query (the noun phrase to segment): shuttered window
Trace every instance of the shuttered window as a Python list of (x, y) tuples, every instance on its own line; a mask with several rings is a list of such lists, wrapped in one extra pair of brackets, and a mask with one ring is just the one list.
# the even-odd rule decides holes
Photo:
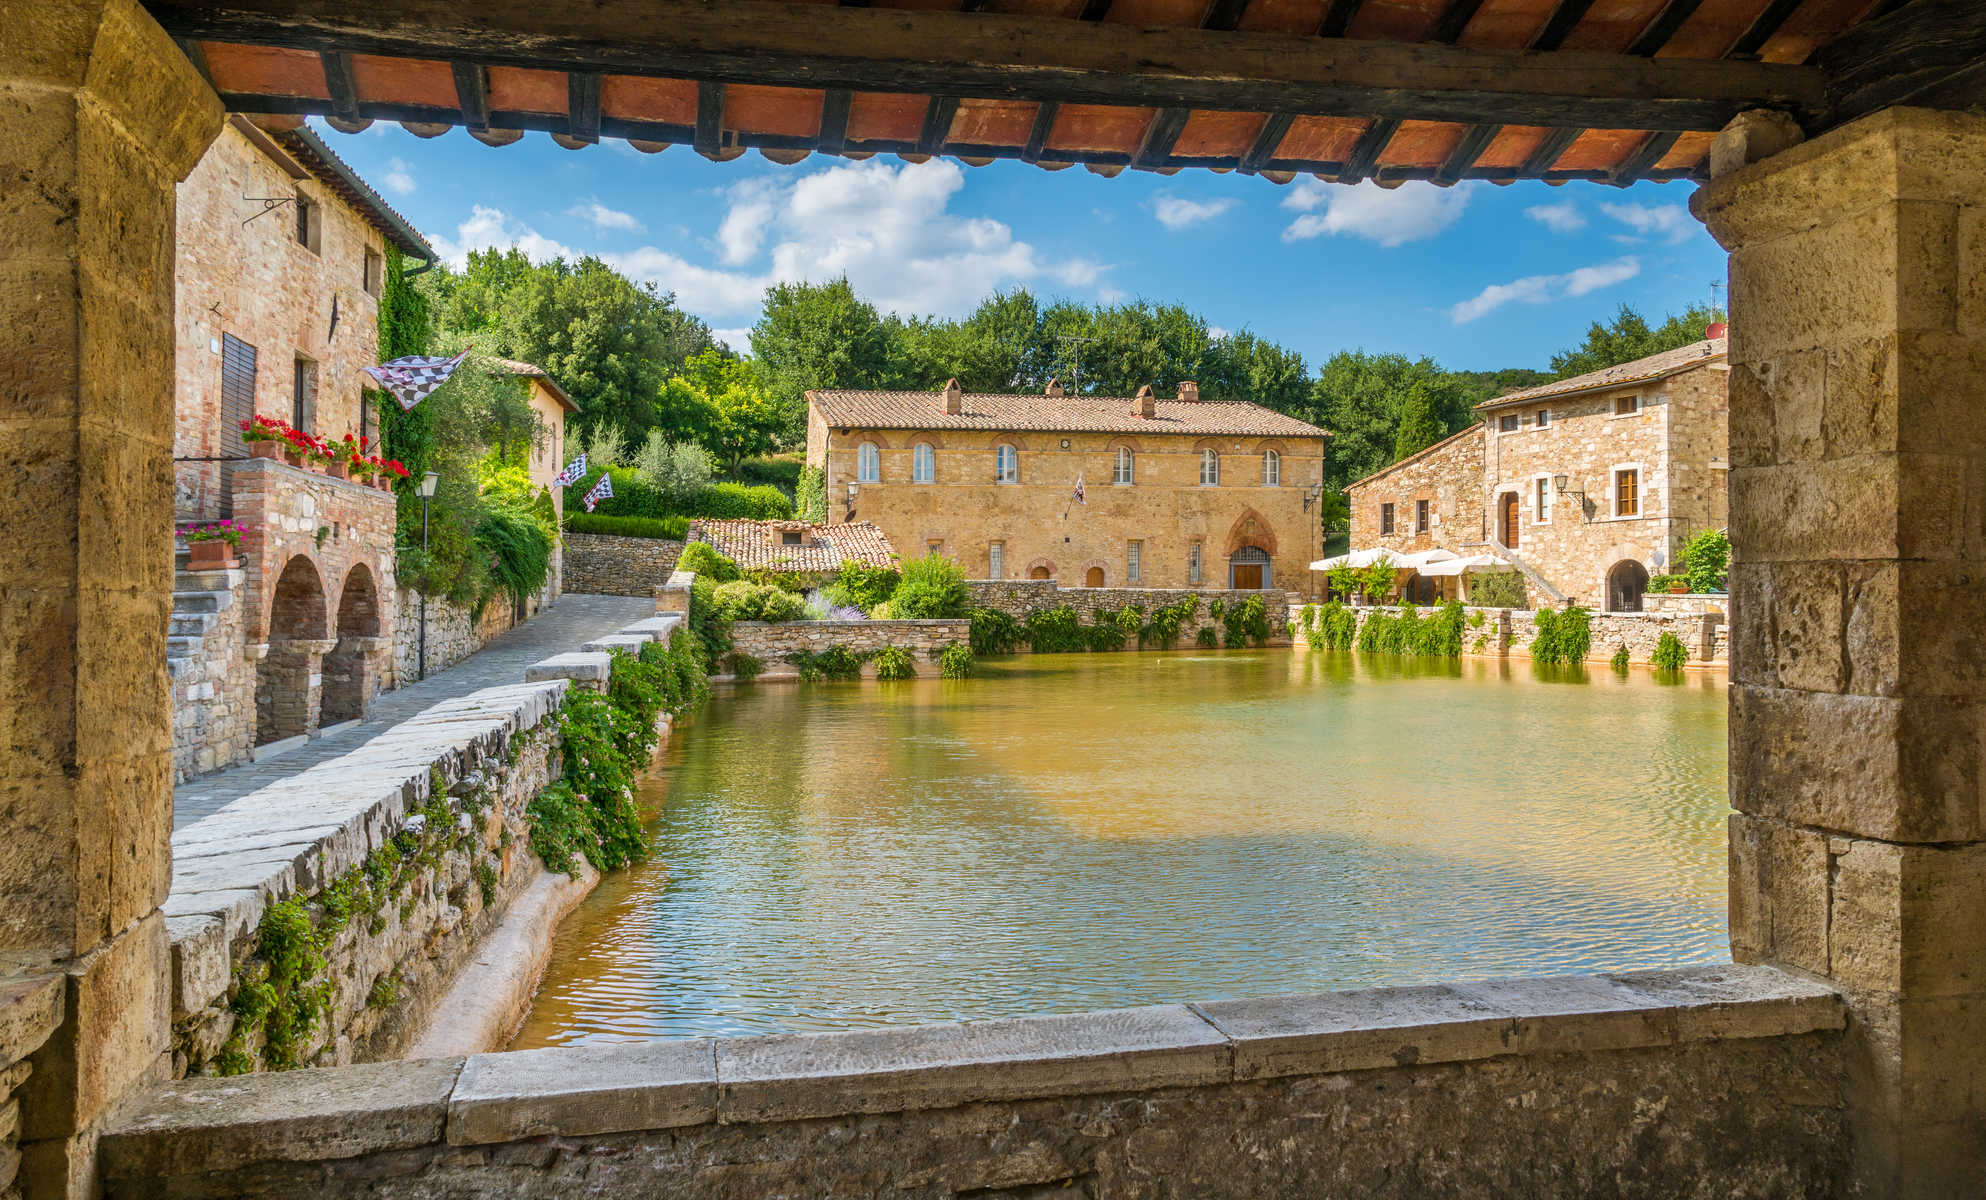
[(243, 442), (241, 422), (252, 419), (255, 412), (255, 378), (257, 367), (257, 348), (224, 332), (222, 336), (221, 375), (221, 433), (217, 454), (221, 457), (218, 513), (222, 518), (232, 517), (232, 462), (227, 460), (247, 457), (247, 443)]

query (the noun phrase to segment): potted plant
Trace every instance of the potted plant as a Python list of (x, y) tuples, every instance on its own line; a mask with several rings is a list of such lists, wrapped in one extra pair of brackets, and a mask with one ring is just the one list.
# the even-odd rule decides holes
[(232, 554), (240, 542), (243, 528), (231, 520), (225, 519), (217, 522), (181, 525), (175, 531), (188, 542), (189, 554), (188, 571), (193, 572), (231, 569), (238, 565)]
[(285, 425), (280, 434), (282, 442), (282, 456), (287, 465), (302, 468), (310, 452), (313, 439), (307, 434)]
[(391, 492), (396, 481), (406, 479), (410, 473), (408, 469), (398, 461), (376, 457), (373, 461), (377, 464), (377, 485), (383, 491)]
[(257, 415), (239, 422), (243, 441), (247, 444), (252, 457), (275, 460), (283, 457), (284, 447), (283, 434), (289, 427), (279, 419)]
[(333, 455), (328, 471), (334, 478), (363, 480), (366, 461), (364, 450), (371, 443), (369, 438), (348, 433), (338, 442), (330, 445)]
[[(332, 468), (338, 463), (338, 456), (326, 440), (315, 435), (301, 434), (303, 441), (302, 453), (305, 465), (322, 473), (332, 473)], [(342, 478), (342, 467), (338, 476)]]

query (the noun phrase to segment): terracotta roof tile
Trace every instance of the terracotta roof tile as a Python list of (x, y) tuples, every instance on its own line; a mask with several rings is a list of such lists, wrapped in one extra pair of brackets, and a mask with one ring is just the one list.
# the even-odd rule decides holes
[(1006, 394), (964, 393), (961, 414), (946, 414), (942, 391), (818, 390), (807, 395), (831, 427), (906, 429), (1224, 435), (1325, 438), (1331, 436), (1326, 430), (1250, 402), (1157, 400), (1154, 418), (1140, 418), (1134, 398), (1089, 395), (1052, 397), (1039, 393)]
[(492, 357), (489, 361), (496, 367), (517, 376), (539, 380), (553, 394), (567, 411), (576, 413), (580, 411), (579, 407), (556, 381), (542, 368), (521, 361)]
[[(846, 560), (877, 566), (891, 566), (896, 560), (895, 552), (879, 528), (868, 522), (820, 525), (799, 521), (701, 520), (691, 522), (686, 540), (706, 542), (744, 569), (802, 573), (832, 573)], [(803, 545), (783, 545), (782, 533), (801, 532)]]
[(1630, 362), (1494, 398), (1478, 404), (1475, 409), (1481, 410), (1528, 402), (1553, 397), (1607, 389), (1670, 376), (1690, 368), (1723, 359), (1727, 352), (1727, 339), (1720, 338), (1698, 342)]

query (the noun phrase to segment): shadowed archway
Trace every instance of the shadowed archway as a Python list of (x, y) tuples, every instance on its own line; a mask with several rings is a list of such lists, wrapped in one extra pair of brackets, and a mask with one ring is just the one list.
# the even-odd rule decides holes
[(320, 724), (327, 725), (362, 718), (379, 684), (370, 659), (381, 629), (377, 590), (371, 570), (364, 564), (358, 564), (348, 572), (340, 596), (336, 622), (336, 644), (324, 660)]

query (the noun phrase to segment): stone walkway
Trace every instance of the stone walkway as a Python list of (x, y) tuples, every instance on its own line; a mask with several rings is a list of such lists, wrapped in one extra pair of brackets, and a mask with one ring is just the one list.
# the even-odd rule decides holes
[(316, 764), (354, 750), (389, 729), (441, 701), (489, 687), (522, 683), (526, 667), (550, 656), (572, 650), (655, 613), (652, 599), (590, 595), (565, 595), (547, 611), (492, 640), (485, 648), (447, 670), (431, 673), (426, 681), (380, 695), (366, 720), (262, 762), (246, 762), (178, 785), (174, 797), (174, 829), (181, 829), (245, 795), (299, 773)]

